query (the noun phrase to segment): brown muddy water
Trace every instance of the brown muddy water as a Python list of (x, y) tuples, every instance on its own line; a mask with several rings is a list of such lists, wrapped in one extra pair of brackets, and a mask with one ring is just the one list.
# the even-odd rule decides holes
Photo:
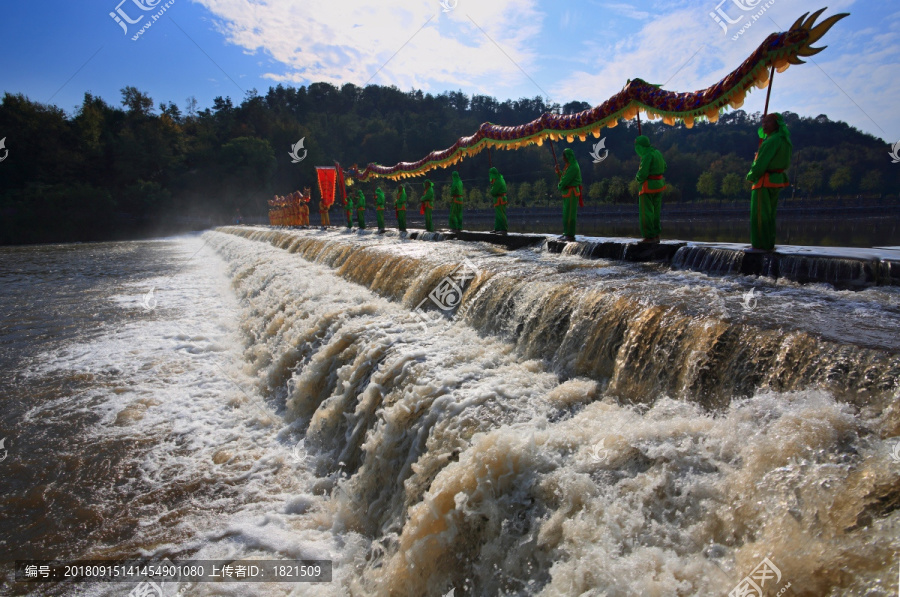
[(883, 287), (854, 292), (741, 276), (719, 276), (477, 244), (412, 242), (395, 235), (234, 228), (154, 241), (0, 248), (0, 431), (2, 594), (67, 595), (128, 595), (132, 584), (13, 584), (11, 560), (32, 558), (331, 559), (335, 578), (328, 585), (180, 583), (172, 595), (751, 595), (753, 582), (767, 595), (896, 595), (900, 562), (900, 289)]

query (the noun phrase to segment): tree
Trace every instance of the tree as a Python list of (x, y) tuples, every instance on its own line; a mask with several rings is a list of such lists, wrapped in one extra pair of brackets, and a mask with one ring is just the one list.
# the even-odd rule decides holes
[(518, 187), (518, 191), (516, 197), (516, 205), (521, 206), (526, 206), (530, 204), (532, 199), (532, 193), (533, 193), (531, 185), (527, 182), (521, 182)]
[(509, 205), (514, 205), (516, 201), (517, 197), (516, 192), (519, 186), (513, 183), (507, 182), (507, 200)]
[(542, 178), (536, 181), (532, 186), (532, 194), (535, 199), (537, 205), (549, 205), (550, 203), (547, 181)]
[(153, 106), (153, 100), (146, 94), (140, 91), (136, 88), (132, 86), (127, 86), (121, 90), (122, 96), (122, 105), (128, 108), (129, 115), (147, 117), (151, 115)]
[(277, 165), (274, 152), (268, 141), (261, 139), (249, 137), (238, 137), (223, 146), (221, 152), (222, 158), (220, 163), (222, 180), (230, 182), (229, 187), (238, 193), (268, 194), (268, 184)]
[(850, 185), (852, 177), (852, 171), (848, 166), (843, 166), (836, 169), (829, 180), (829, 187), (836, 192), (841, 192), (846, 190)]
[(739, 196), (743, 191), (743, 179), (737, 174), (732, 172), (725, 175), (722, 180), (721, 191), (722, 195), (727, 198), (733, 198)]
[(822, 165), (817, 162), (806, 162), (801, 169), (797, 178), (801, 189), (805, 190), (808, 193), (816, 193), (822, 187), (823, 181), (823, 170)]
[(628, 189), (626, 179), (619, 176), (614, 176), (609, 183), (609, 188), (607, 197), (609, 201), (615, 203), (629, 199), (628, 198)]
[(468, 195), (469, 195), (467, 203), (474, 208), (478, 207), (482, 207), (484, 202), (485, 202), (484, 195), (480, 189), (476, 188), (470, 188)]
[(883, 180), (882, 173), (877, 170), (869, 170), (862, 179), (860, 183), (860, 188), (865, 191), (875, 193), (882, 192)]
[(631, 179), (628, 183), (627, 187), (628, 189), (628, 193), (631, 198), (637, 198), (640, 192), (643, 185), (635, 179)]
[(698, 180), (696, 188), (702, 197), (713, 197), (717, 195), (717, 191), (718, 185), (716, 177), (714, 173), (710, 171), (706, 171), (701, 174)]
[(608, 186), (608, 182), (604, 178), (602, 181), (598, 181), (593, 183), (589, 186), (587, 194), (592, 203), (601, 203), (606, 197), (606, 193)]
[(195, 96), (189, 96), (186, 100), (186, 105), (185, 110), (189, 118), (194, 118), (197, 114), (197, 110), (198, 102)]

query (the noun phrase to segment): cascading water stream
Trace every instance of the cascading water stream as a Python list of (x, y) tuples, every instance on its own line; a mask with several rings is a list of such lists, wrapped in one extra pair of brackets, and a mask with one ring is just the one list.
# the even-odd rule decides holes
[[(726, 594), (764, 558), (769, 558), (798, 595), (861, 595), (886, 588), (898, 537), (900, 486), (889, 439), (900, 434), (897, 292), (889, 288), (849, 294), (743, 279), (715, 279), (691, 272), (665, 272), (654, 266), (610, 263), (456, 243), (398, 242), (397, 238), (232, 228), (205, 235), (228, 266), (243, 308), (245, 363), (261, 394), (283, 405), (285, 418), (302, 438), (318, 480), (311, 492), (327, 496), (309, 516), (344, 539), (349, 549), (343, 581), (350, 594), (416, 595), (471, 594)], [(478, 269), (452, 318), (440, 323), (418, 319), (412, 311), (465, 259)]]

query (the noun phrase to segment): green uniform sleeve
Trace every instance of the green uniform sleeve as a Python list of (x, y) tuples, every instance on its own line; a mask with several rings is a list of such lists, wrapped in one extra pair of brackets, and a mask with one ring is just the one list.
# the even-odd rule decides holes
[[(767, 170), (778, 169), (786, 169), (789, 164), (789, 151), (779, 151), (787, 148), (787, 143), (784, 142), (780, 134), (774, 134), (764, 140), (751, 167), (750, 171), (747, 176), (747, 180), (753, 183), (757, 182)], [(778, 159), (780, 153), (784, 153), (787, 159)]]
[(756, 157), (746, 178), (749, 182), (756, 183), (768, 169), (769, 164), (774, 156), (776, 148), (774, 137), (770, 137), (763, 142), (758, 151)]
[(559, 190), (569, 187), (576, 187), (582, 185), (582, 179), (579, 165), (576, 160), (568, 164), (558, 185)]
[(641, 157), (641, 162), (635, 180), (639, 183), (645, 182), (650, 174), (651, 165), (653, 160), (652, 154), (649, 152)]

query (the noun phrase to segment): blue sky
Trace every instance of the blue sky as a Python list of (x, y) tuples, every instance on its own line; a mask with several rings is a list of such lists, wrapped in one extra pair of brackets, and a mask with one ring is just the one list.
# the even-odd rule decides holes
[[(118, 105), (121, 88), (129, 84), (149, 93), (156, 103), (173, 101), (183, 109), (189, 96), (196, 97), (201, 108), (210, 106), (215, 96), (230, 96), (238, 103), (251, 88), (263, 93), (275, 84), (302, 85), (312, 82), (393, 84), (405, 91), (417, 87), (436, 94), (449, 89), (490, 95), (502, 99), (540, 96), (562, 103), (577, 100), (598, 104), (622, 88), (629, 78), (639, 77), (677, 91), (704, 89), (737, 67), (770, 32), (786, 29), (798, 16), (825, 4), (796, 0), (685, 0), (630, 2), (594, 0), (442, 0), (356, 0), (123, 0), (92, 0), (85, 2), (5, 2), (0, 10), (0, 38), (5, 49), (0, 59), (1, 89), (73, 111), (88, 91)], [(772, 108), (813, 116), (824, 113), (892, 143), (900, 139), (900, 115), (896, 107), (900, 92), (900, 6), (891, 2), (831, 1), (826, 16), (843, 10), (851, 13), (821, 41), (830, 47), (809, 63), (776, 75)], [(718, 8), (737, 23), (724, 32), (709, 14)], [(765, 92), (750, 93), (743, 109), (762, 111)], [(109, 14), (117, 11), (132, 20), (127, 35)], [(132, 38), (160, 10), (166, 10), (135, 42)], [(764, 14), (739, 36), (737, 31), (768, 4)]]

